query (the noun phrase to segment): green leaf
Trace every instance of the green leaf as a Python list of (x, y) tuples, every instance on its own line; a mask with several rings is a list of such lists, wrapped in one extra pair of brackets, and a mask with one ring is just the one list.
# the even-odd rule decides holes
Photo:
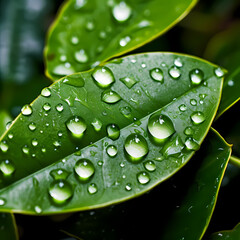
[(0, 239), (7, 240), (19, 240), (18, 235), (15, 220), (14, 215), (9, 213), (0, 213)]
[(12, 118), (10, 116), (6, 111), (2, 110), (0, 110), (0, 137), (6, 130), (6, 126), (10, 121), (11, 123)]
[(189, 240), (198, 239), (202, 239), (210, 221), (213, 211), (215, 207), (220, 187), (228, 161), (231, 154), (231, 148), (218, 133), (214, 129), (210, 134), (204, 154), (203, 160), (199, 169), (198, 170), (194, 180), (188, 190), (178, 209), (174, 212), (168, 221), (163, 235), (160, 239), (184, 239)]
[[(86, 72), (75, 74), (61, 79), (48, 88), (43, 90), (41, 95), (30, 105), (24, 107), (21, 113), (0, 141), (2, 152), (0, 156), (2, 160), (3, 173), (0, 196), (6, 200), (6, 204), (0, 208), (4, 210), (31, 213), (39, 212), (43, 213), (64, 212), (95, 208), (126, 200), (144, 193), (159, 183), (170, 177), (184, 165), (199, 147), (207, 133), (216, 113), (220, 98), (223, 78), (215, 76), (216, 65), (191, 56), (169, 53), (150, 53), (130, 56), (110, 62), (105, 65)], [(64, 194), (56, 193), (57, 183), (66, 188)], [(10, 174), (4, 175), (6, 167), (6, 159), (10, 160)], [(66, 199), (65, 204), (56, 203), (51, 196), (56, 199)], [(14, 134), (12, 139), (6, 138), (9, 133)]]
[(210, 240), (238, 240), (240, 236), (240, 222), (233, 230), (223, 231), (218, 232), (213, 234), (210, 238)]
[(62, 76), (89, 69), (99, 64), (99, 63), (133, 50), (143, 45), (164, 33), (181, 20), (193, 7), (198, 0), (171, 0), (167, 1), (161, 0), (142, 1), (142, 0), (135, 1), (131, 0), (125, 1), (111, 1), (99, 0), (85, 1), (71, 0), (65, 2), (50, 30), (45, 50), (46, 73), (51, 79), (55, 80)]

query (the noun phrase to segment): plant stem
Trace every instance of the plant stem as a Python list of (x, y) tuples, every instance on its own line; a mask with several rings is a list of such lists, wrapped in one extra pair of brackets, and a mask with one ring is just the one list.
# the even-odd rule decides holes
[(230, 159), (230, 163), (231, 163), (236, 166), (240, 168), (240, 158), (239, 158), (235, 156), (231, 155)]

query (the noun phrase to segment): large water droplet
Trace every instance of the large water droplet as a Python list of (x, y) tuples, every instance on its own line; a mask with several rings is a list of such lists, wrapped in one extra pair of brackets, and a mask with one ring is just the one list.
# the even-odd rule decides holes
[(120, 81), (123, 83), (130, 89), (137, 83), (137, 80), (133, 77), (132, 76), (128, 77), (120, 78)]
[(121, 98), (119, 94), (114, 91), (110, 90), (107, 90), (103, 92), (102, 95), (102, 101), (103, 101), (110, 104), (116, 103), (121, 100)]
[(148, 123), (148, 129), (150, 133), (154, 138), (155, 141), (161, 142), (165, 140), (172, 135), (175, 131), (173, 124), (171, 120), (171, 119), (164, 115), (160, 114), (155, 114), (150, 117)]
[(88, 58), (89, 59), (87, 54), (86, 53), (84, 49), (82, 49), (80, 50), (76, 52), (75, 52), (74, 56), (77, 62), (81, 63), (85, 63), (88, 62)]
[(155, 171), (156, 170), (156, 166), (154, 162), (150, 160), (146, 162), (145, 161), (144, 166), (146, 169), (147, 170), (151, 172)]
[(137, 178), (139, 183), (143, 185), (148, 183), (150, 181), (150, 177), (148, 173), (146, 172), (141, 172), (137, 174)]
[(198, 111), (199, 112), (195, 112), (191, 114), (191, 119), (193, 122), (193, 123), (197, 125), (198, 124), (200, 124), (205, 121), (205, 118), (203, 113)]
[(193, 138), (190, 137), (186, 138), (185, 143), (185, 144), (188, 150), (198, 150), (199, 149), (199, 145)]
[(24, 105), (21, 110), (22, 114), (26, 116), (28, 116), (32, 114), (32, 107), (29, 105)]
[(44, 88), (43, 90), (42, 88), (41, 95), (44, 97), (50, 97), (51, 95), (51, 90), (48, 88)]
[(60, 204), (64, 203), (69, 199), (71, 198), (73, 194), (73, 190), (71, 185), (65, 180), (57, 180), (53, 182), (52, 182), (49, 188), (49, 193), (52, 198), (56, 203)]
[(192, 69), (194, 70), (190, 71), (189, 76), (192, 84), (194, 85), (198, 85), (203, 81), (204, 75), (203, 71), (199, 69)]
[(102, 127), (102, 123), (99, 119), (95, 118), (92, 122), (93, 123), (91, 123), (94, 128), (94, 130), (98, 132), (99, 131), (100, 131)]
[(148, 152), (148, 146), (147, 142), (144, 137), (139, 134), (131, 134), (126, 138), (124, 146), (126, 151), (130, 158), (132, 162), (137, 162), (143, 158)]
[(54, 180), (58, 180), (63, 179), (61, 180), (66, 180), (70, 173), (63, 169), (55, 169), (51, 171), (50, 174), (54, 179)]
[(2, 141), (1, 143), (0, 141), (0, 148), (2, 152), (7, 152), (9, 147), (6, 141)]
[(113, 157), (117, 155), (117, 147), (113, 145), (109, 145), (106, 150), (108, 155), (111, 157)]
[(113, 7), (112, 13), (114, 18), (119, 22), (123, 22), (127, 21), (130, 17), (132, 13), (132, 10), (130, 6), (128, 5), (123, 1), (121, 1), (121, 2)]
[(86, 159), (80, 159), (80, 160), (76, 162), (75, 167), (74, 169), (78, 176), (81, 181), (88, 181), (93, 175), (95, 171), (94, 165), (93, 164), (90, 160)]
[(160, 68), (155, 68), (150, 70), (150, 75), (153, 80), (163, 83), (164, 79), (163, 72)]
[(77, 116), (73, 117), (66, 122), (66, 126), (73, 136), (77, 138), (81, 138), (83, 136), (85, 129), (86, 131), (87, 126), (85, 122), (81, 117)]
[(119, 138), (120, 134), (120, 130), (118, 125), (114, 124), (109, 124), (106, 129), (107, 131), (107, 133), (108, 137), (112, 139), (113, 140), (115, 140)]
[(92, 76), (96, 82), (100, 87), (105, 88), (109, 87), (111, 84), (115, 82), (114, 76), (112, 72), (109, 68), (105, 67), (96, 67), (93, 72)]
[(174, 66), (172, 66), (169, 70), (169, 74), (173, 79), (177, 79), (180, 78), (181, 74), (180, 69), (178, 67)]
[(4, 176), (8, 176), (12, 175), (15, 170), (15, 168), (13, 164), (10, 160), (3, 160), (0, 164), (0, 169), (2, 172)]
[(98, 190), (97, 185), (93, 183), (92, 183), (88, 186), (88, 190), (89, 194), (95, 194)]

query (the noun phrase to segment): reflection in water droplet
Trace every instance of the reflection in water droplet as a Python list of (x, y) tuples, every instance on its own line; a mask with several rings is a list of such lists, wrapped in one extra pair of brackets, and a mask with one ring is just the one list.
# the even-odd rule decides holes
[(75, 52), (74, 56), (77, 62), (81, 63), (85, 63), (89, 61), (87, 60), (89, 59), (87, 54), (86, 53), (84, 49), (82, 49), (80, 50)]
[(32, 141), (32, 145), (35, 146), (39, 145), (38, 144), (38, 142), (36, 138), (35, 137)]
[(180, 78), (181, 74), (180, 69), (175, 66), (172, 66), (169, 70), (169, 74), (173, 79), (177, 79)]
[(189, 137), (187, 139), (186, 137), (185, 144), (188, 150), (194, 150), (194, 151), (199, 149), (199, 145), (193, 138)]
[(65, 180), (57, 180), (53, 182), (52, 182), (49, 188), (49, 193), (52, 198), (56, 203), (61, 204), (65, 203), (67, 200), (71, 198), (73, 194), (73, 190), (71, 185)]
[(129, 118), (131, 117), (132, 109), (128, 106), (124, 106), (126, 107), (121, 107), (120, 110), (121, 113), (124, 117)]
[(15, 168), (13, 164), (10, 160), (3, 160), (0, 164), (0, 169), (2, 172), (4, 176), (11, 176), (15, 170)]
[(137, 178), (139, 183), (143, 185), (148, 183), (150, 180), (149, 174), (146, 172), (141, 172), (137, 174)]
[(163, 72), (160, 68), (155, 68), (150, 70), (150, 75), (153, 80), (158, 81), (162, 83), (163, 83), (164, 79)]
[(128, 77), (120, 78), (120, 81), (123, 83), (130, 89), (137, 83), (137, 80), (133, 77), (132, 76)]
[(7, 152), (9, 147), (6, 141), (2, 141), (1, 143), (0, 141), (0, 148), (2, 152)]
[(124, 147), (132, 162), (137, 162), (143, 159), (144, 156), (147, 155), (148, 151), (148, 146), (147, 142), (144, 137), (139, 134), (131, 134), (126, 138), (125, 142)]
[(27, 145), (23, 146), (22, 149), (23, 153), (28, 155), (29, 153), (29, 149)]
[(154, 138), (157, 141), (161, 142), (163, 141), (172, 135), (175, 131), (173, 124), (171, 120), (171, 119), (164, 115), (160, 114), (155, 114), (150, 117), (148, 123), (148, 129), (150, 133)]
[(2, 198), (0, 198), (0, 206), (4, 206), (6, 204), (6, 200)]
[(56, 105), (56, 109), (58, 112), (62, 112), (64, 108), (62, 104), (60, 103)]
[(178, 58), (174, 60), (174, 65), (177, 67), (182, 67), (183, 65), (183, 64), (180, 58)]
[(113, 140), (115, 140), (119, 138), (120, 134), (120, 129), (118, 125), (114, 124), (109, 124), (106, 129), (107, 131), (107, 133), (108, 137), (112, 139)]
[(94, 128), (94, 130), (98, 132), (99, 131), (100, 131), (102, 127), (102, 123), (99, 119), (95, 118), (92, 122), (91, 124)]
[(179, 110), (182, 112), (185, 112), (187, 110), (187, 106), (184, 104), (183, 104), (179, 106)]
[(86, 159), (80, 159), (80, 160), (76, 162), (74, 169), (78, 176), (81, 181), (88, 181), (93, 175), (95, 171), (95, 169), (93, 164), (90, 160)]
[(198, 85), (203, 81), (204, 75), (203, 71), (199, 69), (192, 69), (194, 70), (190, 71), (189, 76), (192, 84), (194, 85)]
[(113, 157), (117, 155), (117, 150), (116, 146), (112, 145), (109, 145), (106, 150), (108, 155), (111, 157)]
[(41, 95), (45, 97), (50, 97), (51, 95), (51, 90), (49, 88), (45, 88), (41, 91)]
[(115, 82), (114, 76), (112, 72), (109, 68), (105, 67), (96, 67), (93, 72), (92, 76), (98, 85), (103, 88), (109, 87), (111, 84)]
[(36, 124), (33, 122), (28, 125), (28, 126), (31, 131), (34, 131), (36, 128)]
[(110, 104), (116, 103), (120, 101), (121, 99), (120, 95), (116, 92), (111, 90), (107, 90), (103, 92), (101, 97), (102, 101), (103, 101)]
[(192, 128), (190, 127), (186, 127), (184, 131), (184, 134), (188, 136), (194, 135), (193, 134), (194, 132)]
[(52, 106), (48, 103), (46, 103), (43, 105), (43, 109), (46, 111), (50, 111), (51, 107)]
[(29, 105), (24, 105), (21, 110), (22, 114), (26, 116), (28, 116), (32, 114), (32, 107)]
[(190, 103), (192, 106), (196, 106), (197, 104), (197, 100), (195, 99), (190, 99)]
[(74, 117), (73, 117), (66, 122), (66, 126), (69, 131), (71, 132), (72, 136), (76, 137), (77, 138), (81, 138), (83, 136), (85, 129), (86, 131), (87, 126), (85, 122), (81, 117), (77, 116), (76, 116)]
[(130, 17), (132, 13), (132, 10), (130, 6), (128, 5), (123, 1), (120, 2), (120, 3), (114, 6), (112, 12), (114, 19), (118, 21), (119, 22), (123, 22), (127, 21)]
[(205, 121), (205, 118), (203, 113), (198, 111), (199, 112), (195, 112), (191, 114), (191, 119), (193, 122), (193, 123), (197, 125), (198, 124), (200, 124)]
[(92, 183), (88, 186), (88, 190), (89, 194), (95, 194), (98, 190), (97, 185), (93, 183)]
[(151, 172), (156, 170), (156, 166), (154, 162), (149, 160), (150, 161), (145, 162), (144, 165), (144, 166), (146, 169), (147, 170)]
[(219, 78), (223, 77), (225, 74), (223, 70), (224, 69), (222, 69), (219, 67), (215, 69), (214, 70), (215, 75)]

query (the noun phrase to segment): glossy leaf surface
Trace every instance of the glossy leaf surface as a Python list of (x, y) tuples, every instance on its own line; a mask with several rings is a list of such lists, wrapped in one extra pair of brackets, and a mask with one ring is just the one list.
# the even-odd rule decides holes
[(213, 234), (210, 238), (210, 240), (238, 240), (240, 237), (240, 224), (238, 224), (233, 230), (221, 231)]
[(220, 187), (231, 152), (231, 148), (221, 137), (218, 133), (212, 131), (210, 135), (209, 141), (207, 141), (208, 146), (204, 154), (204, 157), (200, 167), (196, 174), (195, 178), (188, 190), (178, 209), (174, 211), (166, 226), (164, 236), (160, 239), (184, 239), (189, 240), (198, 239), (202, 239), (210, 221), (217, 199)]
[(49, 33), (46, 46), (45, 52), (47, 75), (51, 78), (55, 80), (62, 76), (89, 69), (108, 59), (123, 54), (143, 45), (162, 34), (182, 19), (192, 8), (196, 4), (197, 0), (171, 0), (167, 1), (161, 0), (142, 1), (142, 0), (135, 1), (131, 0), (121, 1), (90, 0), (86, 1), (71, 0), (65, 2)]
[[(2, 209), (31, 213), (45, 213), (74, 211), (99, 207), (126, 200), (144, 193), (162, 181), (170, 177), (184, 165), (199, 147), (207, 133), (213, 120), (219, 103), (223, 79), (215, 75), (216, 66), (197, 58), (184, 55), (168, 53), (151, 53), (130, 56), (112, 61), (101, 67), (61, 79), (48, 88), (43, 90), (40, 96), (30, 105), (24, 107), (21, 114), (16, 120), (1, 140), (2, 179), (0, 196), (7, 200)], [(7, 163), (6, 159), (10, 161), (10, 170), (5, 171)], [(10, 133), (14, 135), (12, 139), (6, 138)]]

